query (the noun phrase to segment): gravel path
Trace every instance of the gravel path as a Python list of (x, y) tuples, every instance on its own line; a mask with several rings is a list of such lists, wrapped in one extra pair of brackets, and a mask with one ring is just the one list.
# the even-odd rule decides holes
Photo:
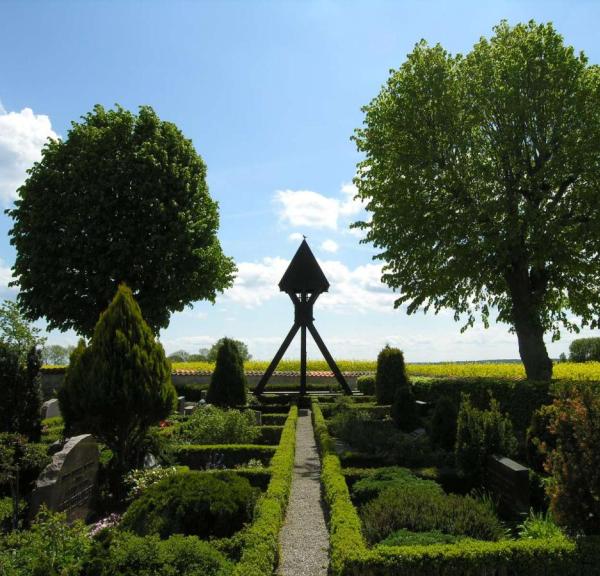
[(320, 475), (320, 461), (315, 442), (314, 433), (309, 410), (300, 410), (297, 425), (295, 463), (290, 499), (285, 522), (280, 535), (281, 557), (277, 574), (281, 576), (326, 576), (328, 565), (329, 538), (321, 498)]

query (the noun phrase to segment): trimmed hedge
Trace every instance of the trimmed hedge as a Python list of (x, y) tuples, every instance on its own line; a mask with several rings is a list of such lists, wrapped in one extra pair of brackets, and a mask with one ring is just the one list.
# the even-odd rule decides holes
[(375, 395), (375, 375), (368, 375), (366, 376), (361, 376), (357, 378), (357, 387), (358, 391), (359, 391), (365, 395)]
[(329, 517), (331, 572), (332, 576), (461, 576), (468, 574), (474, 576), (503, 574), (509, 576), (548, 576), (555, 573), (564, 576), (600, 576), (600, 537), (590, 537), (575, 541), (565, 537), (543, 540), (538, 539), (492, 542), (466, 541), (454, 544), (399, 546), (394, 547), (380, 545), (368, 550), (361, 532), (361, 523), (356, 509), (353, 505), (340, 463), (317, 400), (313, 400), (313, 419), (316, 437), (322, 459), (322, 481), (325, 501), (329, 508)]
[(298, 415), (298, 408), (294, 405), (290, 410), (289, 416), (284, 427), (279, 445), (271, 463), (272, 478), (267, 491), (259, 501), (255, 510), (255, 520), (245, 534), (241, 558), (234, 571), (234, 576), (262, 576), (273, 573), (278, 560), (279, 550), (279, 534), (284, 518), (291, 487), (294, 464), (296, 433), (296, 426)]
[(207, 465), (215, 464), (218, 460), (218, 462), (228, 468), (246, 464), (251, 459), (259, 459), (265, 466), (269, 466), (269, 462), (275, 453), (277, 447), (252, 444), (243, 444), (239, 445), (225, 444), (219, 445), (176, 445), (173, 449), (173, 454), (178, 464), (186, 466), (193, 470), (205, 469)]
[(487, 408), (489, 404), (489, 390), (500, 404), (500, 410), (509, 414), (516, 430), (523, 433), (530, 424), (532, 413), (541, 406), (552, 402), (551, 392), (557, 384), (545, 382), (538, 382), (491, 378), (436, 378), (427, 380), (417, 379), (413, 382), (413, 390), (417, 399), (429, 402), (433, 407), (439, 398), (445, 396), (452, 400), (457, 408), (460, 404), (462, 393), (468, 394), (473, 405), (479, 408)]

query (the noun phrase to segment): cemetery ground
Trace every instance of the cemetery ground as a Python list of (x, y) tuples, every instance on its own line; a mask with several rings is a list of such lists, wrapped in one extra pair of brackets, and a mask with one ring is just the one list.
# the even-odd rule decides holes
[[(105, 479), (110, 451), (100, 444), (96, 450), (98, 461), (89, 463), (90, 436), (73, 437), (60, 451), (53, 445), (65, 435), (61, 416), (44, 419), (40, 445), (48, 456), (32, 470), (23, 470), (21, 530), (10, 531), (10, 497), (2, 500), (4, 534), (0, 550), (1, 574), (77, 574), (86, 576), (116, 574), (443, 574), (600, 574), (600, 551), (595, 524), (576, 521), (597, 493), (596, 469), (579, 469), (573, 478), (559, 478), (546, 463), (552, 453), (551, 413), (576, 397), (579, 383), (564, 379), (542, 384), (505, 376), (457, 376), (451, 365), (447, 375), (407, 377), (399, 373), (386, 374), (379, 361), (366, 370), (346, 373), (354, 389), (353, 397), (344, 396), (333, 378), (322, 373), (309, 378), (309, 397), (299, 398), (290, 371), (276, 373), (260, 400), (248, 394), (246, 405), (235, 408), (206, 406), (209, 384), (201, 371), (178, 380), (179, 370), (172, 375), (179, 398), (173, 414), (152, 428), (149, 465), (126, 475), (124, 499), (116, 502)], [(593, 466), (598, 459), (596, 443), (587, 454), (582, 443), (576, 455), (563, 454), (563, 462)], [(44, 500), (55, 512), (43, 510), (29, 525), (34, 509)], [(587, 403), (589, 413), (578, 412), (581, 422), (593, 417), (598, 404)], [(313, 433), (318, 454), (295, 444), (302, 439), (309, 444)], [(60, 376), (56, 369), (44, 371), (43, 378)], [(397, 394), (404, 384), (409, 386), (410, 395)], [(554, 436), (555, 447), (570, 438)], [(598, 384), (587, 380), (586, 390), (595, 390)], [(52, 455), (54, 464), (39, 474)], [(85, 456), (80, 454), (81, 444), (89, 447)], [(303, 425), (297, 429), (299, 406)], [(41, 481), (31, 496), (38, 473)], [(578, 435), (587, 431), (573, 424)], [(53, 549), (52, 559), (43, 551)]]

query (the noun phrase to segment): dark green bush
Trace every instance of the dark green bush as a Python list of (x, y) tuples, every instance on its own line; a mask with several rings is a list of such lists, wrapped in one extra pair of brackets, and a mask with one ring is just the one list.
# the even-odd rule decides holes
[(457, 467), (465, 476), (475, 482), (480, 482), (484, 480), (488, 457), (492, 455), (512, 456), (517, 448), (517, 442), (514, 436), (511, 422), (508, 416), (501, 414), (497, 400), (490, 398), (490, 410), (480, 410), (471, 404), (469, 397), (465, 395), (462, 400), (458, 415), (455, 454)]
[(549, 427), (555, 416), (556, 408), (554, 405), (544, 405), (533, 413), (530, 426), (527, 430), (526, 439), (526, 449), (527, 461), (530, 467), (538, 473), (545, 473), (544, 466), (548, 453), (555, 448), (555, 436), (550, 432)]
[(591, 337), (589, 338), (584, 338), (573, 340), (569, 347), (569, 360), (575, 362), (600, 361), (600, 338), (596, 337)]
[(5, 342), (0, 342), (0, 381), (2, 385), (2, 402), (0, 402), (0, 432), (5, 432), (22, 434), (34, 441), (39, 440), (41, 431), (41, 393), (39, 372), (42, 364), (40, 352), (35, 348), (31, 348), (24, 359), (18, 348)]
[(442, 396), (437, 401), (431, 417), (430, 430), (430, 437), (433, 444), (447, 450), (453, 450), (456, 439), (456, 435), (458, 411), (456, 404), (447, 396)]
[(410, 383), (399, 386), (396, 390), (394, 400), (391, 409), (391, 415), (396, 427), (405, 432), (411, 432), (419, 426), (419, 421), (415, 399)]
[(396, 393), (397, 388), (408, 385), (408, 380), (402, 351), (396, 348), (386, 346), (380, 351), (377, 361), (377, 368), (375, 384), (375, 393), (378, 404), (388, 405), (393, 403)]
[(232, 565), (223, 555), (210, 544), (194, 536), (174, 535), (163, 541), (157, 536), (149, 536), (141, 537), (128, 532), (113, 532), (102, 536), (93, 548), (91, 557), (84, 569), (85, 576), (228, 576), (232, 571)]
[(207, 402), (219, 406), (232, 407), (245, 405), (247, 400), (247, 383), (243, 365), (243, 360), (238, 347), (232, 339), (224, 338), (217, 354), (216, 363), (207, 394)]
[(375, 376), (368, 375), (366, 376), (361, 376), (357, 378), (357, 389), (365, 395), (375, 395)]
[(258, 459), (267, 467), (276, 450), (275, 446), (251, 445), (244, 444), (234, 445), (229, 444), (213, 445), (190, 445), (184, 444), (174, 446), (171, 451), (172, 456), (177, 463), (188, 467), (193, 470), (201, 470), (212, 467), (217, 462), (228, 468), (240, 465), (242, 466), (252, 459)]
[(556, 522), (572, 533), (577, 534), (600, 535), (600, 393), (591, 389), (587, 384), (583, 383), (567, 391), (564, 391), (555, 401), (549, 428), (555, 447), (548, 455), (546, 467), (551, 476), (548, 492), (550, 499), (550, 508)]
[(361, 508), (361, 515), (365, 537), (372, 543), (378, 542), (400, 529), (405, 529), (417, 532), (439, 531), (458, 536), (468, 536), (476, 539), (494, 541), (500, 539), (505, 533), (501, 523), (488, 504), (469, 496), (448, 495), (417, 485), (407, 485), (388, 489), (375, 499)]
[(390, 546), (409, 546), (420, 545), (443, 544), (450, 544), (458, 542), (465, 539), (467, 537), (448, 534), (443, 533), (439, 531), (415, 532), (404, 529), (402, 529), (393, 533), (382, 541), (380, 544)]
[(251, 520), (253, 508), (259, 491), (253, 488), (248, 481), (232, 472), (206, 473), (192, 471), (173, 475), (151, 486), (136, 500), (130, 506), (125, 514), (121, 525), (124, 530), (130, 530), (139, 535), (157, 534), (164, 538), (174, 534), (196, 535), (202, 538), (215, 537), (229, 537)]
[(367, 502), (378, 496), (385, 490), (392, 488), (400, 488), (408, 486), (416, 486), (423, 490), (430, 490), (436, 493), (443, 493), (442, 489), (435, 481), (429, 480), (425, 480), (416, 476), (408, 468), (394, 467), (386, 467), (377, 469), (356, 482), (352, 488), (352, 494), (354, 502), (359, 505)]

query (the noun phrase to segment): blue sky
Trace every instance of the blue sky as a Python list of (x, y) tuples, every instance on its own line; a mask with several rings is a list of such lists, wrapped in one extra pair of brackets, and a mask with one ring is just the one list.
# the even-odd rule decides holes
[[(462, 335), (449, 313), (408, 316), (392, 306), (394, 297), (379, 281), (379, 264), (371, 260), (375, 252), (348, 229), (348, 224), (362, 215), (362, 207), (352, 200), (352, 180), (359, 157), (349, 137), (362, 121), (361, 107), (376, 95), (392, 68), (397, 68), (421, 37), (455, 52), (465, 52), (503, 18), (513, 23), (530, 20), (552, 21), (568, 43), (585, 52), (592, 63), (600, 63), (600, 46), (597, 38), (600, 4), (592, 1), (487, 2), (399, 1), (190, 2), (0, 1), (0, 52), (3, 56), (0, 79), (0, 204), (9, 206), (28, 166), (37, 158), (44, 139), (50, 135), (66, 136), (70, 123), (99, 103), (136, 109), (141, 104), (151, 105), (163, 119), (176, 122), (207, 163), (210, 192), (220, 205), (222, 246), (238, 262), (239, 274), (234, 288), (218, 298), (216, 304), (196, 303), (193, 308), (175, 315), (160, 337), (168, 352), (183, 348), (193, 352), (226, 334), (246, 341), (255, 358), (269, 359), (292, 323), (292, 308), (286, 295), (277, 292), (276, 284), (299, 243), (299, 234), (306, 234), (332, 285), (331, 293), (322, 297), (316, 307), (316, 325), (335, 356), (342, 358), (373, 358), (386, 341), (402, 347), (409, 362), (518, 357), (516, 338), (501, 324), (486, 330), (480, 325)], [(15, 292), (6, 287), (15, 255), (8, 241), (9, 220), (0, 214), (0, 296), (14, 298)], [(560, 342), (548, 343), (551, 356), (566, 350), (573, 336), (566, 333)], [(76, 342), (74, 333), (49, 333), (49, 342), (64, 344)], [(298, 357), (297, 341), (287, 356)], [(316, 348), (309, 346), (309, 356), (319, 358)]]

